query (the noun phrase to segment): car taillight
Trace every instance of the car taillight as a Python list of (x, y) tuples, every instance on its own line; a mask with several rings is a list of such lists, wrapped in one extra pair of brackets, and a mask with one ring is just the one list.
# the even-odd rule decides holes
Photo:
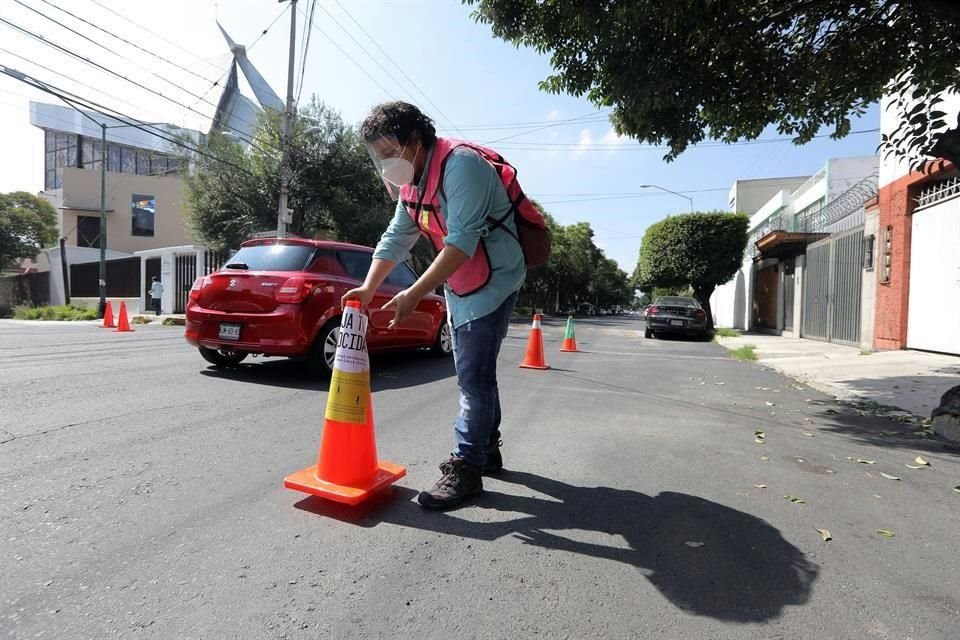
[(196, 278), (189, 292), (189, 298), (190, 302), (198, 302), (202, 288), (210, 284), (210, 279), (206, 276), (202, 276), (197, 278)]
[(696, 309), (694, 312), (694, 317), (701, 320), (705, 319), (706, 315), (704, 310), (702, 309)]
[(655, 306), (652, 306), (648, 308), (647, 314), (650, 315), (654, 315), (659, 312), (659, 307)]
[(301, 276), (295, 276), (290, 278), (276, 289), (275, 298), (277, 302), (284, 303), (298, 303), (303, 301), (309, 294), (313, 287), (313, 283), (307, 281)]

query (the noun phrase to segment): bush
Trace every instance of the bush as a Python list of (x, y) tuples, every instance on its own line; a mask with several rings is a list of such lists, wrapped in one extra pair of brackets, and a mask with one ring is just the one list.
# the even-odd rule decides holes
[(525, 316), (532, 316), (532, 310), (530, 307), (520, 306), (515, 306), (514, 311), (514, 315)]
[(132, 317), (130, 321), (133, 324), (143, 325), (144, 324), (148, 324), (152, 322), (152, 319), (149, 317), (141, 315), (137, 315)]
[(738, 360), (745, 361), (756, 361), (757, 357), (754, 345), (745, 345), (730, 351), (730, 356)]
[(34, 307), (17, 307), (14, 311), (14, 318), (24, 320), (64, 320), (68, 321), (97, 320), (97, 310), (71, 304), (69, 305)]
[(177, 317), (167, 317), (162, 320), (162, 325), (167, 326), (185, 326), (185, 319)]
[(716, 337), (720, 337), (733, 338), (741, 336), (741, 332), (735, 329), (722, 327), (723, 328), (716, 328), (714, 333)]

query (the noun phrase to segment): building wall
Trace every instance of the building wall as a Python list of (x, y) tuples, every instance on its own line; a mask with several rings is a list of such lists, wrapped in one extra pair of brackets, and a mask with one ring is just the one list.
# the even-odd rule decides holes
[[(149, 176), (108, 172), (106, 180), (107, 192), (107, 245), (109, 249), (128, 253), (162, 247), (192, 244), (191, 232), (185, 220), (183, 210), (183, 181), (177, 175)], [(88, 170), (67, 167), (63, 172), (63, 188), (52, 193), (56, 206), (61, 207), (61, 231), (66, 233), (68, 245), (77, 246), (77, 220), (79, 216), (99, 216), (100, 192), (100, 173)], [(154, 196), (155, 201), (154, 236), (135, 236), (132, 232), (132, 198), (133, 194)]]
[(803, 184), (810, 177), (808, 176), (745, 180), (737, 180), (731, 188), (729, 195), (729, 202), (731, 211), (741, 212), (751, 215), (755, 213), (780, 191), (784, 190), (791, 192)]
[[(939, 161), (927, 174), (916, 172), (905, 175), (881, 187), (879, 193), (879, 225), (877, 257), (878, 263), (878, 283), (876, 291), (876, 318), (874, 326), (874, 345), (878, 350), (906, 349), (911, 247), (912, 217), (917, 194), (924, 183), (940, 178), (954, 169), (953, 164)], [(888, 229), (891, 236), (891, 250), (888, 282), (883, 281), (884, 236)]]
[(861, 294), (861, 349), (871, 352), (874, 348), (877, 293), (877, 263), (879, 242), (880, 238), (879, 231), (879, 206), (876, 204), (865, 209), (864, 234), (865, 239), (873, 236), (874, 255), (873, 260), (873, 269), (866, 268), (863, 270)]
[(827, 164), (827, 198), (829, 202), (842, 195), (860, 181), (878, 171), (880, 160), (878, 156), (863, 156), (859, 157), (836, 158), (829, 160)]

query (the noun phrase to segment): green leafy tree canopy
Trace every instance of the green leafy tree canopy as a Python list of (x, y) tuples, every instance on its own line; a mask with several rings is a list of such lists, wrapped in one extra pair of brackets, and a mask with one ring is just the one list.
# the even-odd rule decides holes
[(42, 248), (52, 245), (57, 239), (57, 214), (52, 205), (44, 199), (26, 192), (20, 191), (0, 195), (0, 269), (15, 267), (20, 260), (35, 257)]
[(642, 290), (652, 291), (660, 287), (676, 289), (691, 287), (694, 295), (706, 311), (709, 329), (713, 326), (710, 298), (716, 287), (729, 281), (741, 266), (748, 238), (749, 218), (743, 214), (719, 212), (685, 214), (668, 217), (650, 226), (643, 237), (634, 280)]
[(955, 52), (960, 48), (960, 4), (955, 0), (599, 0), (587, 2), (524, 0), (461, 0), (475, 7), (474, 18), (491, 26), (496, 37), (549, 54), (555, 73), (540, 83), (543, 90), (586, 97), (598, 107), (612, 107), (612, 120), (618, 133), (670, 148), (665, 159), (673, 159), (689, 146), (709, 138), (727, 142), (758, 137), (770, 124), (802, 145), (825, 127), (837, 139), (851, 132), (851, 115), (860, 115), (892, 88), (898, 97), (893, 106), (909, 125), (901, 127), (900, 135), (885, 139), (888, 149), (908, 158), (931, 148), (935, 135), (959, 124), (945, 121), (947, 114), (937, 109), (938, 95), (960, 86), (960, 70)]

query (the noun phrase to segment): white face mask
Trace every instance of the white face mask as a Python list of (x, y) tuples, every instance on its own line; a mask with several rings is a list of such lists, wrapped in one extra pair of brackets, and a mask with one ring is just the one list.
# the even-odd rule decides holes
[(389, 158), (381, 160), (381, 172), (382, 176), (385, 180), (398, 187), (407, 185), (413, 182), (415, 173), (414, 165), (408, 160), (401, 158)]

